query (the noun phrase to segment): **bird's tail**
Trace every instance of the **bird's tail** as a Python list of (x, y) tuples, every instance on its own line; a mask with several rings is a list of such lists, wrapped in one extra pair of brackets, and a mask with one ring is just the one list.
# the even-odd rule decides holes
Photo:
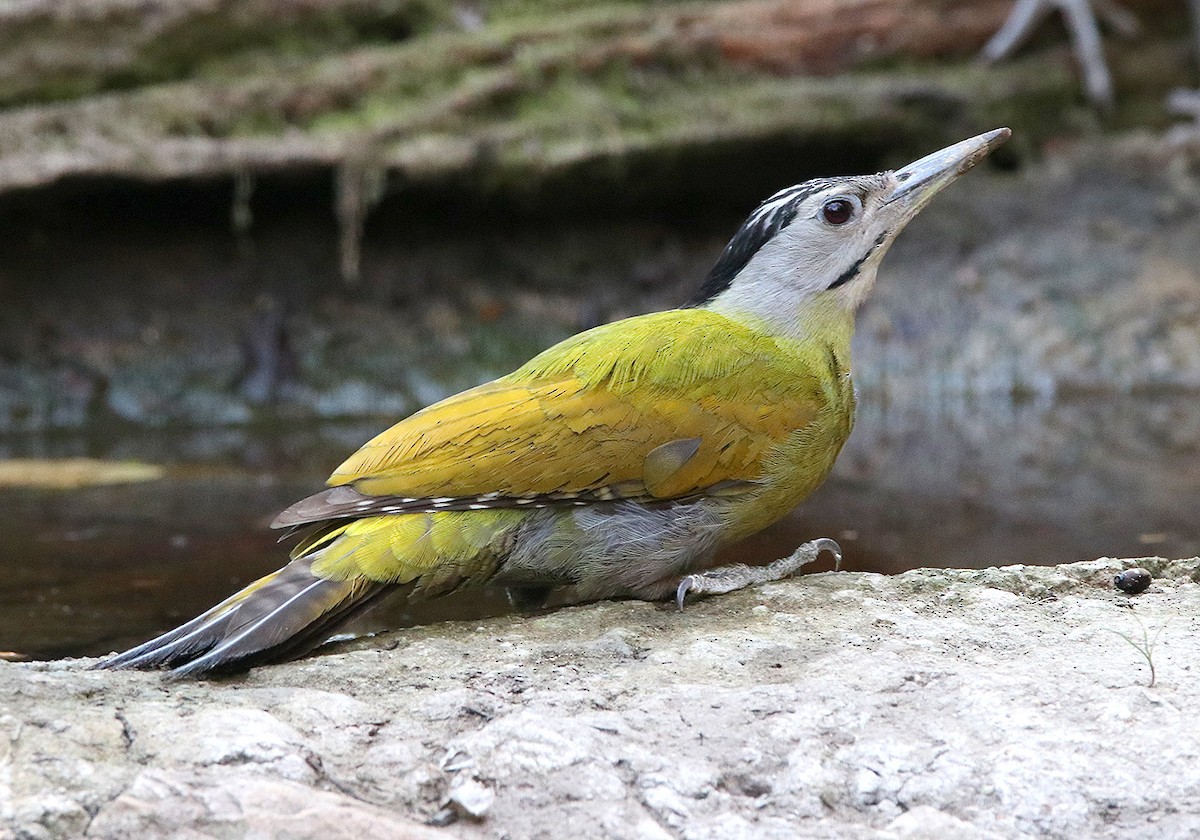
[(327, 640), (339, 626), (365, 610), (393, 586), (361, 577), (344, 580), (329, 580), (313, 574), (309, 557), (299, 557), (283, 568), (256, 581), (188, 623), (132, 649), (101, 662), (98, 667), (109, 669), (171, 667), (178, 676), (194, 676), (239, 670), (301, 656)]

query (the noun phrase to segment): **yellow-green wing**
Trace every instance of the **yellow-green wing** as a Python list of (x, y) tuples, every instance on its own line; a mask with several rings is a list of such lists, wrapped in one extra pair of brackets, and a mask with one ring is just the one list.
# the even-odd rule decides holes
[(328, 482), (331, 486), (350, 485), (362, 494), (416, 499), (513, 498), (570, 496), (678, 498), (762, 476), (764, 455), (794, 431), (811, 423), (825, 403), (829, 386), (816, 372), (827, 360), (797, 344), (786, 345), (715, 313), (702, 310), (674, 310), (620, 321), (580, 334), (544, 352), (513, 374), (457, 395), (420, 411), (374, 438), (338, 468)]

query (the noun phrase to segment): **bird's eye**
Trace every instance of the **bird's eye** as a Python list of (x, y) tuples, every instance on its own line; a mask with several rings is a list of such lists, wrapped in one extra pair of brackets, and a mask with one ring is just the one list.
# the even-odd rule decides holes
[(839, 226), (851, 221), (855, 214), (856, 206), (850, 199), (841, 197), (828, 200), (821, 207), (821, 218), (829, 225)]

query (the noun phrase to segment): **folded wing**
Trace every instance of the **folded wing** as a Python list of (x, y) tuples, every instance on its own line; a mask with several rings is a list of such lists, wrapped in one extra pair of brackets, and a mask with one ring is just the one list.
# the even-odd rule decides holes
[(333, 473), (330, 489), (292, 506), (274, 522), (278, 528), (325, 520), (389, 513), (588, 503), (613, 499), (632, 499), (649, 503), (728, 492), (749, 486), (763, 474), (763, 459), (776, 444), (814, 420), (825, 399), (820, 380), (808, 371), (804, 357), (721, 316), (702, 310), (676, 310), (618, 322), (584, 333), (547, 351), (513, 374), (446, 399), (402, 421), (367, 443)]

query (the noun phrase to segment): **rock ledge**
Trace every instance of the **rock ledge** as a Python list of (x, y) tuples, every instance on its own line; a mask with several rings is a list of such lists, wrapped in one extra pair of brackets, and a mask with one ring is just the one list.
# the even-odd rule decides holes
[[(1015, 566), (977, 571), (920, 570), (893, 577), (851, 573), (815, 575), (690, 605), (686, 613), (639, 602), (603, 602), (539, 616), (436, 625), (337, 646), (325, 655), (227, 680), (202, 683), (172, 682), (157, 674), (93, 672), (88, 661), (0, 665), (0, 838), (232, 837), (787, 838), (1051, 837), (1182, 838), (1200, 835), (1200, 689), (1192, 669), (1200, 659), (1200, 559), (1090, 562), (1050, 568)], [(1156, 577), (1148, 592), (1132, 598), (1112, 589), (1114, 573), (1137, 564)], [(1150, 688), (1147, 661), (1121, 634), (1137, 641), (1148, 632), (1157, 680)]]

